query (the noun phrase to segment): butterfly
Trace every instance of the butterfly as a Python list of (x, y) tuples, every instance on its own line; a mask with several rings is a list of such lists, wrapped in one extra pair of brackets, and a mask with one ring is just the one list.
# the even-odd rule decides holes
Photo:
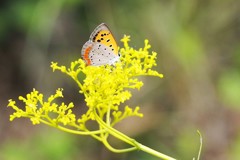
[(86, 63), (87, 65), (98, 66), (105, 65), (107, 64), (112, 65), (116, 63), (120, 59), (120, 55), (118, 52), (118, 47), (113, 35), (110, 30), (107, 26), (106, 24), (102, 23), (94, 29), (94, 30), (91, 34), (89, 39), (83, 46), (81, 51), (81, 55), (83, 59)]

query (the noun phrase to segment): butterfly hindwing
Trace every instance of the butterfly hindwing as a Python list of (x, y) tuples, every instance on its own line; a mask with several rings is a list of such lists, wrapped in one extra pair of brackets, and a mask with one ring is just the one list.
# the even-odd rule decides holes
[(89, 41), (87, 41), (83, 46), (81, 51), (81, 55), (84, 60), (85, 61), (87, 65), (91, 65), (91, 61), (89, 57), (89, 54), (93, 47), (93, 42)]
[(109, 47), (108, 47), (103, 44), (95, 42), (87, 41), (84, 45), (82, 49), (82, 56), (85, 61), (87, 64), (88, 65), (98, 66), (108, 64), (113, 64), (117, 61), (119, 60), (119, 56), (117, 56), (111, 51)]

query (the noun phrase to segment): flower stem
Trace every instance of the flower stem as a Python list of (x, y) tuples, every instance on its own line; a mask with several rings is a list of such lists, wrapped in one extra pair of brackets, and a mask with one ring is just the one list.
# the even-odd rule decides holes
[[(157, 151), (152, 149), (148, 147), (143, 145), (135, 140), (131, 138), (119, 131), (108, 125), (97, 115), (96, 110), (95, 110), (94, 114), (96, 119), (101, 126), (113, 136), (135, 147), (137, 148), (135, 149), (141, 150), (145, 152), (155, 156), (161, 158), (165, 160), (177, 160), (173, 158)], [(113, 151), (111, 146), (107, 146), (109, 145), (109, 143), (106, 147)]]
[(145, 152), (155, 156), (161, 158), (165, 160), (176, 160), (176, 159), (166, 155), (150, 148), (141, 144), (137, 142), (135, 142), (139, 144), (138, 145), (139, 149)]

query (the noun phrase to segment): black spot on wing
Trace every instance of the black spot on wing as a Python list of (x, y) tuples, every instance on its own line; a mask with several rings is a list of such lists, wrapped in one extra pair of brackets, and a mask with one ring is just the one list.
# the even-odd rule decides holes
[(95, 41), (97, 36), (98, 36), (99, 32), (97, 32), (93, 38), (93, 41)]

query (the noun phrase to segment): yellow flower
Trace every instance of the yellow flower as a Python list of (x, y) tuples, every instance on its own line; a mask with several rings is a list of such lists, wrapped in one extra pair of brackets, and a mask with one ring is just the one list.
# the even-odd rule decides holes
[[(45, 101), (44, 95), (40, 93), (35, 89), (24, 97), (20, 96), (19, 98), (25, 105), (24, 111), (18, 108), (15, 101), (9, 100), (8, 106), (13, 108), (16, 111), (10, 117), (11, 122), (15, 118), (25, 117), (30, 118), (33, 124), (44, 123), (70, 133), (85, 135), (90, 135), (100, 141), (111, 150), (115, 152), (122, 152), (131, 151), (137, 149), (141, 149), (142, 145), (113, 128), (115, 124), (130, 116), (135, 116), (142, 117), (143, 113), (139, 113), (140, 106), (133, 108), (126, 105), (125, 107), (120, 107), (120, 104), (131, 98), (132, 94), (130, 89), (139, 89), (143, 86), (143, 82), (138, 79), (139, 76), (156, 76), (160, 78), (164, 76), (151, 68), (156, 66), (156, 52), (149, 52), (150, 46), (148, 40), (144, 40), (144, 47), (137, 50), (129, 46), (130, 36), (124, 36), (122, 40), (124, 47), (120, 48), (121, 60), (114, 65), (97, 66), (86, 66), (85, 62), (82, 59), (72, 62), (69, 68), (65, 66), (58, 66), (57, 62), (52, 62), (51, 66), (54, 72), (57, 70), (71, 77), (77, 84), (79, 88), (79, 92), (85, 96), (86, 105), (89, 109), (80, 117), (78, 119), (71, 109), (74, 107), (73, 102), (67, 105), (63, 103), (59, 105), (54, 101), (58, 98), (63, 97), (62, 93), (63, 89), (59, 89)], [(120, 150), (112, 147), (108, 142), (109, 134), (135, 147)], [(93, 130), (85, 123), (89, 121), (95, 121), (99, 126), (97, 130)], [(79, 79), (80, 75), (85, 75), (85, 80)]]
[[(54, 102), (56, 98), (64, 97), (62, 93), (63, 89), (58, 89), (55, 94), (50, 96), (47, 101), (43, 101), (43, 94), (41, 94), (35, 89), (24, 97), (20, 96), (19, 99), (25, 103), (25, 110), (22, 110), (17, 107), (15, 101), (10, 100), (8, 106), (12, 107), (15, 111), (10, 117), (10, 120), (21, 117), (29, 117), (33, 124), (45, 123), (46, 124), (57, 127), (63, 125), (67, 128), (76, 128), (77, 130), (81, 130), (85, 132), (89, 132), (86, 122), (90, 120), (94, 120), (100, 125), (99, 129), (102, 129), (101, 124), (96, 120), (96, 116), (98, 116), (105, 122), (112, 127), (118, 122), (130, 116), (138, 116), (142, 118), (143, 114), (139, 113), (139, 107), (132, 109), (128, 106), (120, 108), (120, 104), (131, 98), (132, 95), (129, 89), (139, 89), (143, 86), (143, 82), (138, 79), (139, 76), (156, 76), (161, 78), (164, 76), (151, 68), (156, 65), (156, 52), (149, 53), (150, 45), (147, 39), (144, 42), (144, 47), (137, 50), (129, 46), (130, 36), (124, 36), (122, 40), (124, 48), (120, 48), (121, 57), (121, 61), (112, 66), (108, 65), (104, 66), (86, 66), (84, 61), (82, 59), (72, 62), (69, 68), (65, 66), (59, 66), (53, 61), (51, 65), (54, 71), (58, 70), (70, 76), (78, 85), (80, 93), (84, 94), (87, 107), (89, 108), (87, 112), (77, 119), (71, 108), (74, 108), (73, 102), (66, 106), (63, 102), (60, 106)], [(83, 80), (79, 79), (79, 74), (85, 74), (85, 79)]]

